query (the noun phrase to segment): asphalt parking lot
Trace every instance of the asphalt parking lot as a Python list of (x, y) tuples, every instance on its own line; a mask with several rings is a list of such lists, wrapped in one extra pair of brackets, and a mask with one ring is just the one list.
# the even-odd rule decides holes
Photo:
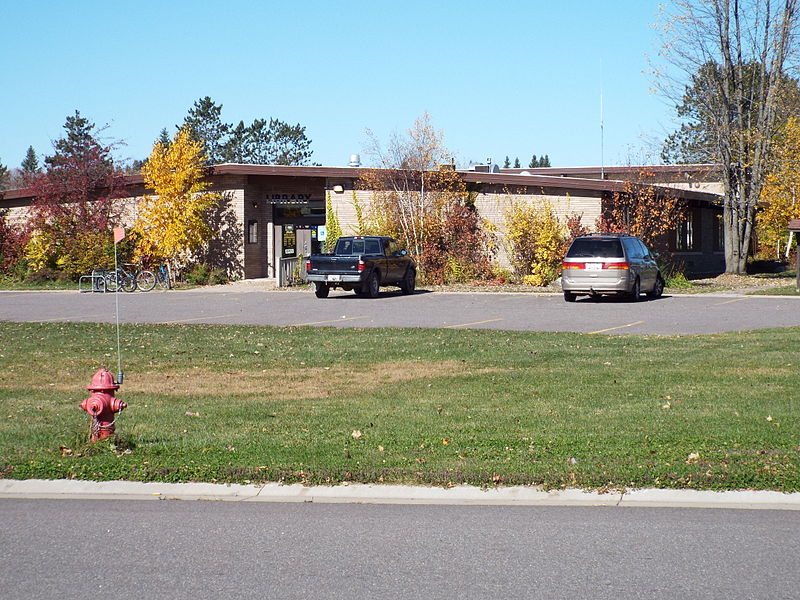
[(194, 323), (287, 326), (350, 327), (420, 327), (462, 329), (468, 328), (529, 331), (574, 332), (598, 334), (676, 335), (705, 334), (726, 331), (800, 326), (800, 297), (747, 296), (731, 294), (665, 296), (657, 300), (643, 299), (636, 303), (612, 299), (597, 301), (582, 299), (575, 303), (566, 303), (560, 294), (497, 293), (449, 293), (420, 291), (412, 296), (405, 296), (391, 289), (382, 292), (378, 299), (359, 298), (352, 293), (335, 291), (326, 299), (317, 299), (310, 290), (265, 290), (256, 285), (234, 285), (187, 290), (106, 294), (71, 291), (0, 291), (0, 321), (42, 321), (113, 322), (118, 306), (120, 323)]

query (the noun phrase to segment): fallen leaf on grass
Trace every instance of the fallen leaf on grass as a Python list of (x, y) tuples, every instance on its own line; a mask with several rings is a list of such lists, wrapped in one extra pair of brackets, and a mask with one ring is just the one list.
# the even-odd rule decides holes
[(362, 436), (363, 435), (361, 431), (359, 430), (353, 430), (352, 434), (350, 435), (355, 439), (360, 439)]

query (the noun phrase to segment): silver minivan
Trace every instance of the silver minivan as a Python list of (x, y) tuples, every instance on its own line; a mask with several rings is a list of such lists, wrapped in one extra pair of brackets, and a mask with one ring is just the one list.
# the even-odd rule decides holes
[(638, 301), (642, 292), (655, 299), (662, 295), (665, 285), (654, 256), (640, 239), (634, 236), (623, 234), (594, 234), (575, 238), (563, 260), (561, 282), (565, 301), (574, 302), (578, 295), (588, 295), (596, 297), (603, 295), (624, 295), (634, 301)]

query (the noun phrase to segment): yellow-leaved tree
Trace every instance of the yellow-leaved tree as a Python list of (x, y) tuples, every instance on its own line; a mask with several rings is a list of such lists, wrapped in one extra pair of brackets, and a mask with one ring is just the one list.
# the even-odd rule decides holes
[(541, 286), (547, 285), (558, 277), (568, 231), (559, 221), (550, 203), (546, 201), (536, 205), (512, 200), (504, 212), (506, 232), (505, 243), (509, 258), (517, 280), (526, 285)]
[(171, 143), (157, 142), (142, 171), (146, 186), (154, 191), (154, 195), (144, 195), (138, 206), (138, 216), (133, 228), (138, 238), (137, 254), (159, 262), (168, 262), (174, 269), (180, 269), (191, 260), (192, 255), (210, 241), (215, 233), (209, 224), (209, 215), (220, 203), (221, 195), (207, 191), (210, 185), (204, 178), (204, 156), (202, 143), (191, 139), (188, 128), (184, 127), (177, 132)]
[(774, 146), (776, 156), (774, 166), (767, 177), (766, 184), (760, 197), (766, 206), (758, 215), (757, 219), (760, 245), (775, 249), (776, 255), (780, 254), (780, 243), (786, 244), (788, 236), (788, 223), (790, 219), (800, 218), (800, 121), (794, 116), (787, 121), (782, 135)]

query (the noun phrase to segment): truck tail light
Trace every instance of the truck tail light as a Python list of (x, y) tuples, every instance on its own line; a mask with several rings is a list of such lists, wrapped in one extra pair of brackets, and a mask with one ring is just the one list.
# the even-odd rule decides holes
[(312, 261), (308, 260), (306, 262), (306, 270), (307, 272), (312, 270), (311, 262)]
[(363, 260), (359, 260), (357, 270), (358, 268), (358, 272), (363, 272), (365, 268), (365, 264)]
[(603, 269), (614, 270), (629, 270), (629, 263), (625, 262), (615, 262), (613, 263), (603, 263)]

